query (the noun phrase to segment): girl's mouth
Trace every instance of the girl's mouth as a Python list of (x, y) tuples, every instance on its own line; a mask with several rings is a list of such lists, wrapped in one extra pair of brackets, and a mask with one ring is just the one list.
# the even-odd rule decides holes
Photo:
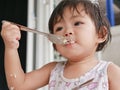
[(67, 40), (66, 45), (69, 44), (74, 44), (76, 42), (74, 41), (68, 41)]
[(74, 44), (75, 42), (74, 38), (69, 36), (70, 37), (66, 37), (65, 44), (64, 45), (66, 46)]

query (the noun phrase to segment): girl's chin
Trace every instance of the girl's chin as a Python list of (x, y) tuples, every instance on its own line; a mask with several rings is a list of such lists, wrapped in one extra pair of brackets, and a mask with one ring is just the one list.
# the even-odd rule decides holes
[(76, 58), (82, 56), (82, 52), (80, 50), (76, 51), (78, 50), (69, 50), (63, 53), (64, 57), (72, 58)]

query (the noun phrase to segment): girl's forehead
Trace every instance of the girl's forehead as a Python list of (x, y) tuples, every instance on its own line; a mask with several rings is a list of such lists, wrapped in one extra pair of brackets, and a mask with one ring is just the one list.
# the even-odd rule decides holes
[(76, 6), (70, 5), (72, 6), (69, 5), (63, 8), (61, 13), (61, 11), (58, 11), (58, 12), (55, 17), (54, 20), (54, 24), (52, 25), (54, 25), (60, 22), (66, 18), (67, 16), (67, 18), (70, 17), (68, 18), (72, 17), (70, 18), (75, 17), (77, 16), (82, 17), (86, 15), (88, 15), (88, 12), (87, 14), (84, 6), (82, 3), (77, 4)]
[(71, 18), (71, 19), (75, 17), (79, 17), (77, 16), (82, 17), (84, 17), (86, 14), (84, 7), (81, 5), (77, 6), (76, 8), (72, 7), (66, 7), (63, 12), (62, 17), (59, 16), (58, 18), (58, 22), (60, 19), (60, 21), (65, 18)]
[(76, 16), (80, 15), (81, 16), (85, 15), (85, 10), (83, 6), (79, 6), (75, 8), (69, 8), (69, 7), (64, 10), (63, 16), (69, 14), (71, 14), (71, 16)]

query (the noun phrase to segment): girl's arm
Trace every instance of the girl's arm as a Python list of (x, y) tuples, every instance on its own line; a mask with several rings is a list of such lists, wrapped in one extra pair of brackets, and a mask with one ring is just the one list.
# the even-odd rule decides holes
[(48, 64), (37, 70), (35, 70), (31, 72), (25, 74), (22, 69), (21, 66), (19, 59), (18, 52), (13, 50), (6, 50), (5, 53), (6, 51), (5, 56), (5, 71), (8, 84), (8, 86), (10, 89), (11, 90), (15, 89), (16, 90), (36, 90), (36, 89), (44, 86), (48, 84), (49, 80), (50, 73), (52, 69), (53, 69), (56, 64), (56, 62), (53, 62)]
[(120, 90), (120, 68), (116, 65), (112, 63), (111, 63), (108, 68), (108, 72), (109, 84), (109, 90)]
[(8, 86), (10, 90), (14, 89), (12, 90), (16, 89), (14, 90), (18, 89), (18, 87), (22, 86), (23, 82), (24, 84), (25, 75), (21, 67), (21, 66), (18, 54), (17, 50), (12, 49), (8, 48), (5, 48), (5, 72), (8, 85)]
[(56, 64), (57, 63), (50, 63), (46, 65), (40, 69), (34, 71), (29, 73), (25, 74), (21, 66), (20, 60), (17, 49), (18, 49), (19, 45), (19, 41), (17, 40), (20, 40), (21, 34), (20, 36), (20, 31), (18, 27), (9, 23), (5, 22), (2, 26), (2, 30), (1, 34), (3, 38), (5, 45), (5, 72), (8, 85), (8, 86), (10, 89), (11, 90), (34, 90), (47, 84), (48, 83), (51, 70), (53, 69)]

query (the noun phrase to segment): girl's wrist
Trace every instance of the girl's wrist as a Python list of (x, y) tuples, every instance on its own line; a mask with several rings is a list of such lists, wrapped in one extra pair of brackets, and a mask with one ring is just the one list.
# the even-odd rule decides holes
[(19, 49), (15, 47), (14, 47), (5, 46), (5, 50), (10, 51), (15, 51)]
[(18, 44), (20, 43), (16, 43), (16, 44), (11, 45), (13, 44), (9, 45), (11, 44), (5, 44), (5, 49), (12, 50), (12, 49), (16, 50), (20, 47), (19, 46)]

